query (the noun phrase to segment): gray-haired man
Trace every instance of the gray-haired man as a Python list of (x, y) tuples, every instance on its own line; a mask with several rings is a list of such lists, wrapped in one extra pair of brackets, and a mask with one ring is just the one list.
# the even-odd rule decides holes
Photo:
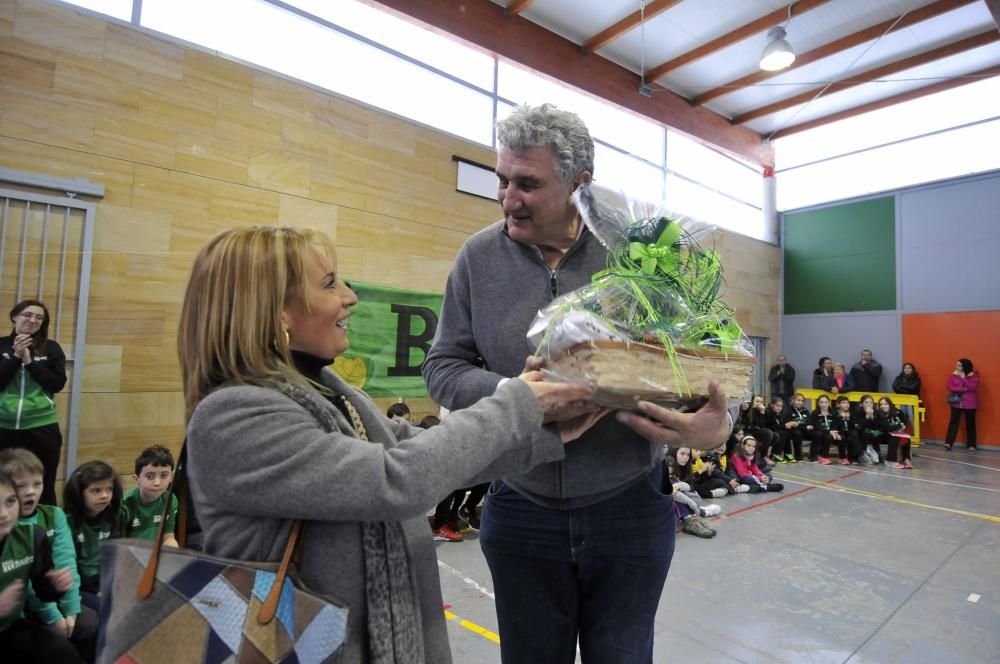
[[(480, 541), (494, 581), (503, 662), (573, 663), (578, 639), (583, 662), (651, 662), (654, 619), (674, 548), (675, 513), (670, 495), (663, 493), (662, 443), (673, 442), (703, 448), (717, 446), (730, 432), (724, 397), (713, 388), (713, 399), (696, 414), (681, 414), (643, 403), (641, 414), (619, 412), (602, 420), (565, 450), (565, 458), (493, 483), (483, 510)], [(449, 276), (436, 339), (422, 369), (432, 397), (447, 408), (464, 408), (493, 393), (502, 379), (519, 375), (532, 352), (525, 334), (537, 311), (559, 295), (590, 283), (591, 276), (605, 267), (606, 251), (584, 226), (570, 198), (575, 188), (592, 180), (594, 147), (588, 130), (577, 115), (544, 105), (520, 107), (498, 124), (498, 198), (505, 218), (467, 239)], [(578, 417), (589, 405), (548, 415), (552, 425)]]

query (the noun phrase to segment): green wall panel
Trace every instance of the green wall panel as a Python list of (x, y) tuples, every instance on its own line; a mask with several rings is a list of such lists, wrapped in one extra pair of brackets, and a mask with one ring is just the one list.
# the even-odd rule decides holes
[(894, 310), (896, 306), (895, 259), (895, 197), (886, 197), (796, 213), (784, 215), (784, 314), (836, 313), (862, 311)]

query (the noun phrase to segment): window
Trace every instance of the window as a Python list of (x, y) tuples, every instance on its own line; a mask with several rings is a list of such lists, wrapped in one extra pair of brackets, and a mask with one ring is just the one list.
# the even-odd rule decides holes
[(666, 200), (671, 210), (677, 213), (752, 237), (774, 243), (775, 238), (768, 235), (761, 210), (746, 203), (739, 201), (673, 173), (668, 173), (666, 184)]
[(1000, 77), (993, 77), (825, 125), (775, 140), (774, 144), (779, 171), (867, 148), (959, 126), (997, 116), (997, 105), (989, 100), (1000, 99)]
[(778, 173), (778, 209), (786, 210), (942, 179), (991, 170), (1000, 167), (1000, 152), (984, 147), (1000, 145), (1000, 120), (994, 120), (856, 153)]
[(761, 173), (755, 168), (736, 160), (672, 130), (667, 130), (667, 169), (687, 177), (708, 187), (722, 192), (759, 208), (762, 203)]
[(490, 97), (380, 49), (262, 1), (246, 0), (216, 0), (209, 4), (198, 0), (144, 0), (142, 18), (143, 25), (216, 50), (429, 125), (481, 143), (490, 144), (492, 101)]
[(658, 206), (663, 199), (664, 174), (662, 169), (598, 143), (595, 147), (595, 183), (617, 193), (622, 193), (629, 199)]
[(284, 0), (288, 3), (305, 11), (468, 82), (484, 90), (493, 90), (494, 58), (488, 55), (428, 29), (420, 27), (409, 21), (353, 0), (338, 0), (332, 3), (327, 0)]

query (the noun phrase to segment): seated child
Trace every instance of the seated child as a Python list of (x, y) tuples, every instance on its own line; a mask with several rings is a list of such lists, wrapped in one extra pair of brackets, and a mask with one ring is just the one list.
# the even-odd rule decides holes
[[(728, 441), (714, 450), (704, 453), (703, 460), (714, 464), (715, 468), (713, 472), (713, 476), (726, 482), (725, 488), (729, 494), (738, 493), (745, 493), (749, 491), (749, 486), (740, 483), (734, 472), (730, 463), (726, 452), (728, 445)], [(738, 440), (742, 440), (744, 436), (743, 431), (738, 423), (734, 434), (739, 436)]]
[(24, 617), (26, 591), (29, 585), (34, 596), (42, 601), (56, 602), (73, 586), (73, 577), (70, 568), (56, 570), (52, 561), (51, 542), (40, 527), (19, 521), (21, 511), (14, 480), (0, 470), (0, 651), (3, 655), (3, 661), (27, 664), (82, 664), (83, 661), (65, 635), (54, 634), (41, 625)]
[(822, 395), (816, 400), (817, 406), (810, 416), (810, 423), (807, 435), (810, 440), (810, 458), (826, 466), (832, 463), (828, 457), (831, 446), (834, 440), (835, 416), (831, 411), (829, 396)]
[[(905, 429), (909, 423), (904, 413), (898, 409), (890, 398), (884, 397), (879, 400), (879, 415), (884, 433), (888, 443), (887, 458), (892, 468), (899, 469), (913, 469), (910, 455), (910, 438)], [(901, 458), (897, 461), (897, 450)]]
[(791, 408), (785, 412), (782, 423), (785, 430), (786, 442), (786, 462), (795, 463), (803, 459), (802, 445), (806, 435), (809, 424), (809, 411), (805, 408), (804, 395), (797, 393), (791, 397)]
[(778, 445), (779, 434), (771, 430), (768, 425), (768, 412), (762, 395), (754, 395), (750, 406), (745, 413), (741, 413), (741, 418), (746, 434), (752, 436), (758, 440), (758, 456), (762, 458), (765, 466), (774, 466), (771, 456), (775, 452), (774, 448)]
[(731, 458), (732, 464), (740, 482), (749, 486), (751, 493), (764, 492), (780, 492), (784, 488), (782, 484), (771, 481), (771, 477), (761, 472), (755, 461), (756, 447), (757, 441), (751, 436), (746, 436), (738, 445)]
[(44, 466), (35, 454), (25, 449), (15, 448), (0, 452), (0, 469), (13, 481), (20, 505), (19, 523), (30, 524), (39, 527), (51, 542), (52, 559), (57, 569), (69, 569), (71, 573), (71, 584), (57, 602), (41, 600), (29, 586), (25, 600), (28, 619), (36, 619), (46, 625), (50, 632), (69, 638), (83, 659), (92, 660), (98, 623), (97, 613), (92, 609), (81, 605), (79, 580), (75, 550), (72, 535), (63, 510), (55, 506), (40, 504), (44, 474)]
[(857, 463), (861, 448), (858, 432), (852, 417), (852, 407), (848, 396), (837, 396), (836, 403), (836, 410), (835, 429), (830, 433), (838, 445), (839, 462), (843, 465), (851, 465), (852, 461)]
[(83, 464), (75, 470), (65, 484), (63, 495), (63, 504), (76, 549), (78, 570), (81, 581), (81, 597), (84, 605), (99, 612), (100, 570), (100, 541), (121, 536), (123, 495), (120, 479), (109, 464), (99, 461), (92, 461)]
[[(707, 524), (703, 517), (709, 514), (697, 502), (689, 484), (680, 479), (681, 465), (690, 465), (690, 448), (674, 448), (667, 452), (665, 462), (667, 466), (663, 493), (673, 495), (675, 511), (680, 522), (683, 532), (703, 538), (715, 537), (716, 531)], [(685, 463), (678, 465), (678, 458), (683, 459)]]
[(873, 398), (869, 395), (864, 395), (859, 403), (857, 428), (860, 432), (860, 436), (862, 451), (861, 455), (869, 463), (874, 464), (883, 463), (884, 459), (881, 454), (881, 444), (886, 436), (876, 410)]
[[(163, 514), (167, 490), (173, 478), (174, 461), (171, 452), (163, 446), (154, 446), (144, 450), (136, 460), (134, 479), (138, 485), (123, 498), (123, 523), (122, 536), (154, 541)], [(163, 544), (174, 547), (178, 546), (175, 533), (178, 505), (178, 498), (171, 494), (171, 502), (166, 514), (166, 523), (162, 540)]]
[(728, 494), (728, 482), (724, 475), (720, 476), (715, 473), (721, 473), (715, 462), (705, 458), (702, 450), (692, 449), (691, 454), (692, 459), (691, 466), (691, 488), (702, 498), (719, 498)]
[(781, 397), (773, 397), (771, 402), (766, 421), (768, 429), (774, 434), (771, 453), (771, 458), (780, 464), (796, 461), (793, 454), (788, 453), (789, 447), (788, 431), (785, 426), (784, 401)]

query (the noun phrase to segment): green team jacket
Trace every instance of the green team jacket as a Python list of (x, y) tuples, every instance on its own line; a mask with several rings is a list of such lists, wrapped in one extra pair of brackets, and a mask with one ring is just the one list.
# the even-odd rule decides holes
[(67, 513), (67, 520), (73, 537), (76, 550), (77, 566), (81, 580), (81, 589), (95, 594), (99, 593), (100, 553), (100, 543), (106, 539), (119, 537), (121, 533), (121, 514), (112, 514), (110, 507), (95, 519), (75, 518)]
[(47, 624), (55, 623), (65, 616), (80, 614), (80, 580), (77, 570), (76, 553), (71, 532), (65, 514), (61, 508), (47, 505), (39, 505), (34, 515), (20, 518), (17, 524), (31, 524), (40, 528), (51, 542), (52, 559), (56, 569), (70, 568), (74, 580), (73, 584), (58, 602), (46, 601), (37, 596), (29, 586), (26, 596), (26, 604), (29, 611), (37, 615), (40, 620)]
[[(45, 574), (53, 568), (49, 541), (45, 536), (42, 529), (29, 524), (19, 522), (0, 543), (0, 592), (16, 581), (22, 581), (36, 596), (49, 600), (57, 600), (61, 594), (53, 588)], [(12, 612), (5, 616), (0, 616), (0, 633), (4, 632), (14, 622), (23, 617), (24, 604), (26, 595), (22, 594), (21, 602)]]
[(15, 430), (33, 429), (58, 422), (53, 395), (63, 389), (67, 380), (65, 370), (65, 355), (58, 343), (48, 339), (43, 349), (32, 350), (32, 362), (26, 366), (13, 353), (14, 334), (0, 338), (0, 429)]

